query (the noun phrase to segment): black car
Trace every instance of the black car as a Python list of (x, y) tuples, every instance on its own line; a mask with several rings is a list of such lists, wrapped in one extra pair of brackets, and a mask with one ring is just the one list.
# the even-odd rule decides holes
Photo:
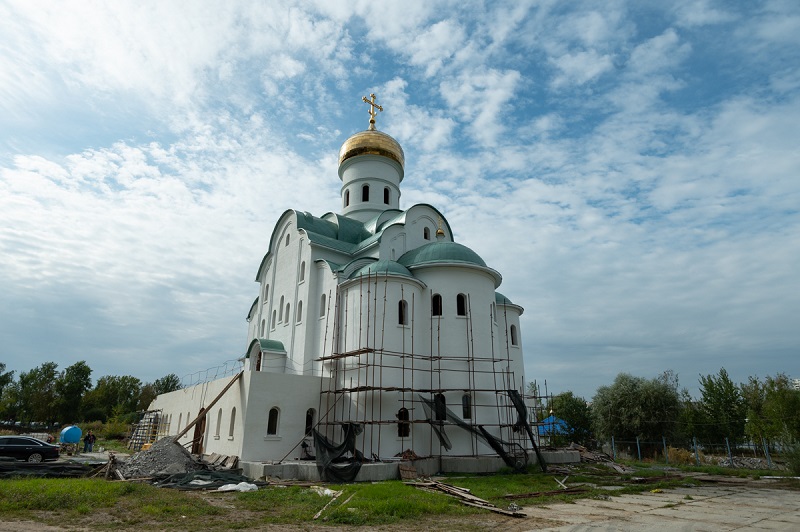
[(45, 460), (57, 460), (59, 457), (59, 446), (50, 444), (34, 438), (25, 436), (0, 436), (0, 456), (13, 458), (30, 462), (41, 462)]

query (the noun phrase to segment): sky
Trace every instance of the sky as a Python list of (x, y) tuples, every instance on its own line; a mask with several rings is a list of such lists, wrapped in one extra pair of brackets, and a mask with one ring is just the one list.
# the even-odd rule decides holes
[(258, 291), (255, 275), (277, 218), (289, 207), (318, 215), (340, 209), (337, 155), (343, 140), (368, 126), (368, 108), (360, 98), (373, 92), (384, 109), (376, 126), (400, 141), (407, 157), (400, 208), (428, 202), (445, 214), (458, 242), (473, 249), (504, 276), (499, 291), (524, 308), (521, 324), (527, 379), (554, 393), (569, 391), (588, 399), (622, 372), (650, 379), (670, 369), (693, 394), (700, 378), (725, 368), (735, 382), (781, 373), (800, 378), (800, 4), (795, 1), (478, 2), (325, 0), (302, 2), (179, 1), (47, 2), (0, 0), (0, 362), (18, 373), (52, 360), (62, 369), (84, 359), (97, 377), (130, 374), (147, 383), (170, 373), (185, 377), (242, 357), (246, 347), (248, 310)]

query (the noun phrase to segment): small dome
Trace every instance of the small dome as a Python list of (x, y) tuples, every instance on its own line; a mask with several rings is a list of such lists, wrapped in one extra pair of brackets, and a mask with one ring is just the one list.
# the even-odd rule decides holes
[(387, 260), (379, 260), (361, 268), (349, 276), (350, 279), (357, 278), (361, 275), (385, 275), (389, 274), (400, 275), (409, 277), (413, 277), (413, 274), (404, 266), (395, 261)]
[(420, 264), (441, 262), (448, 263), (458, 262), (474, 264), (483, 267), (487, 266), (483, 259), (470, 248), (454, 242), (433, 242), (409, 251), (402, 255), (398, 260), (399, 263), (407, 267)]
[(343, 144), (340, 150), (339, 161), (340, 166), (348, 159), (356, 156), (368, 154), (383, 156), (391, 159), (395, 161), (404, 169), (404, 153), (399, 143), (389, 135), (377, 130), (366, 130), (357, 133), (348, 138)]
[(497, 304), (505, 305), (509, 304), (513, 304), (513, 302), (504, 295), (498, 292), (495, 292), (495, 300)]

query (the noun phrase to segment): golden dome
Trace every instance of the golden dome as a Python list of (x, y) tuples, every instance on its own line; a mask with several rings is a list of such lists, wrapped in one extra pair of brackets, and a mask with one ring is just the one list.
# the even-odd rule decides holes
[(339, 166), (348, 159), (356, 156), (368, 154), (383, 156), (394, 160), (404, 169), (404, 153), (399, 143), (389, 135), (374, 129), (370, 129), (356, 133), (348, 138), (343, 144), (340, 150), (339, 159)]

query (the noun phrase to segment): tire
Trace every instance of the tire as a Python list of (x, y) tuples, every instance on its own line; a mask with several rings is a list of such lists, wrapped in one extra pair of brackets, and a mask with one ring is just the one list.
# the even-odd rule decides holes
[(38, 463), (43, 461), (43, 457), (42, 454), (38, 453), (31, 453), (33, 454), (29, 455), (27, 461), (31, 463)]

